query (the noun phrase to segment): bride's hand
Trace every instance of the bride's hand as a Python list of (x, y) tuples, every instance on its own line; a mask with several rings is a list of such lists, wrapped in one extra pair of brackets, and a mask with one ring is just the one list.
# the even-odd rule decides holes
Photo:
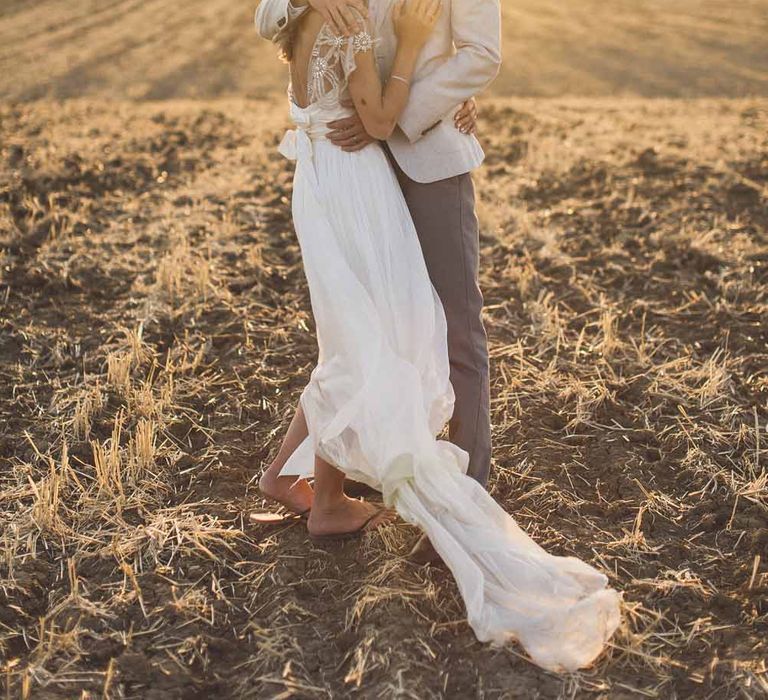
[(395, 32), (400, 43), (414, 45), (420, 47), (426, 42), (434, 28), (442, 8), (442, 0), (399, 0), (393, 10), (393, 19)]

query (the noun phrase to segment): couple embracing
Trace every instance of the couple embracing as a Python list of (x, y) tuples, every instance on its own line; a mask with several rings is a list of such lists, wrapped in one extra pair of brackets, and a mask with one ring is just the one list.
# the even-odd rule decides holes
[[(481, 164), (484, 154), (474, 135), (474, 96), (494, 80), (500, 65), (500, 0), (370, 0), (368, 7), (359, 0), (262, 0), (255, 17), (259, 34), (278, 43), (290, 70), (290, 115), (295, 125), (280, 145), (281, 154), (296, 162), (292, 208), (316, 324), (319, 358), (278, 453), (260, 479), (263, 495), (307, 519), (309, 534), (314, 540), (334, 540), (374, 529), (398, 514), (424, 533), (413, 555), (423, 561), (440, 558), (454, 575), (477, 639), (500, 644), (517, 639), (537, 664), (552, 670), (576, 670), (598, 657), (619, 623), (620, 594), (607, 587), (607, 577), (579, 559), (549, 555), (526, 534), (486, 491), (490, 462), (489, 361), (478, 278), (479, 244), (471, 171)], [(361, 482), (383, 493), (386, 510), (344, 495), (345, 478)], [(450, 441), (436, 439), (447, 423)]]

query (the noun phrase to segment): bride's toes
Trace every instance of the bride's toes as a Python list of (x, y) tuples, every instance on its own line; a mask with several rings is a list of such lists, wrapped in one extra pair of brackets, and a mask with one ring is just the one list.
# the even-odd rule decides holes
[(397, 514), (395, 511), (387, 509), (381, 509), (374, 519), (369, 522), (369, 527), (373, 529), (382, 525), (393, 523), (397, 518)]

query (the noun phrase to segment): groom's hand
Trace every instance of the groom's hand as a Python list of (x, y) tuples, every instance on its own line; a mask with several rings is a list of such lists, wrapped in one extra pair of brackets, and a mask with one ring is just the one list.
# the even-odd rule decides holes
[[(327, 139), (347, 152), (356, 152), (377, 141), (367, 133), (362, 121), (356, 112), (349, 117), (334, 121), (329, 123), (328, 126), (331, 130), (327, 135)], [(347, 101), (343, 106), (352, 106)]]
[(477, 130), (478, 110), (475, 98), (469, 98), (459, 109), (455, 115), (455, 125), (458, 130), (465, 134), (476, 134)]
[(356, 10), (364, 17), (368, 17), (368, 10), (364, 0), (309, 0), (309, 5), (315, 10), (329, 23), (336, 34), (348, 37), (361, 32), (365, 29), (358, 21), (355, 14), (352, 10)]

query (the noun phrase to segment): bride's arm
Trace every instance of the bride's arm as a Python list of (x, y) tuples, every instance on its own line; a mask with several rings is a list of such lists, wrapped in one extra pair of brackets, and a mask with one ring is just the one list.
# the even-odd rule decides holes
[(398, 40), (398, 47), (389, 81), (383, 86), (376, 64), (369, 35), (358, 35), (350, 41), (367, 42), (367, 46), (359, 46), (355, 53), (356, 66), (349, 78), (349, 90), (357, 111), (368, 134), (377, 139), (387, 139), (392, 133), (408, 101), (411, 82), (419, 54), (432, 31), (440, 11), (441, 0), (411, 0), (406, 4), (403, 0), (399, 0), (394, 9), (394, 22)]

